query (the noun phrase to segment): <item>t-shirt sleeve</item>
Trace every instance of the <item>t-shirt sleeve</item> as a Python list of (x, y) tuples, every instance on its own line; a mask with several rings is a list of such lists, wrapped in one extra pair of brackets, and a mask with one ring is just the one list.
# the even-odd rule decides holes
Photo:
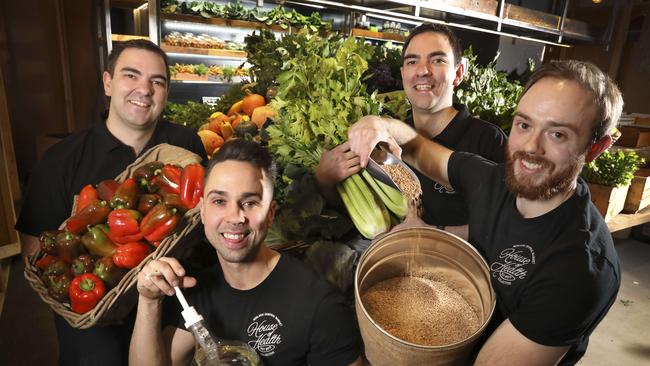
[(549, 346), (562, 346), (578, 343), (584, 335), (589, 335), (605, 315), (615, 300), (620, 282), (614, 266), (608, 260), (597, 258), (590, 263), (591, 268), (576, 268), (576, 261), (571, 259), (576, 257), (566, 253), (557, 253), (567, 259), (557, 262), (557, 256), (552, 267), (546, 266), (546, 274), (538, 276), (534, 283), (526, 289), (525, 293), (520, 296), (521, 302), (517, 310), (509, 315), (509, 320), (518, 331), (534, 342)]
[(467, 152), (456, 151), (449, 157), (448, 168), (447, 166), (449, 182), (455, 190), (464, 198), (465, 202), (473, 202), (474, 196), (488, 190), (491, 179), (487, 179), (488, 175), (493, 173), (493, 167), (497, 164), (481, 156)]
[(190, 150), (200, 156), (201, 156), (202, 160), (204, 164), (207, 164), (207, 154), (205, 150), (204, 146), (198, 134), (194, 133), (191, 138), (192, 139), (190, 145)]
[(319, 304), (314, 316), (310, 330), (310, 351), (307, 358), (310, 366), (327, 366), (348, 365), (355, 361), (361, 354), (361, 341), (358, 326), (352, 310), (345, 302), (343, 297), (335, 292), (330, 292)]
[(481, 150), (479, 154), (489, 160), (497, 163), (501, 163), (505, 161), (505, 154), (507, 141), (507, 137), (503, 131), (498, 127), (494, 126), (493, 132), (487, 140), (482, 142), (480, 149)]
[(66, 174), (63, 170), (62, 166), (50, 149), (36, 166), (29, 179), (28, 187), (25, 193), (19, 216), (15, 226), (15, 230), (38, 237), (43, 231), (57, 229), (64, 220), (69, 217), (73, 198), (66, 190), (64, 181)]

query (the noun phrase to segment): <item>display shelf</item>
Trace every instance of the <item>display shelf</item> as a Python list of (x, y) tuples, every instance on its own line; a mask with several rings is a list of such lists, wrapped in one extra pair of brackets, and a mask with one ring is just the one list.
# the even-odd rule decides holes
[(270, 25), (260, 22), (254, 22), (241, 20), (217, 18), (207, 18), (191, 15), (179, 14), (161, 13), (161, 19), (163, 20), (178, 21), (192, 23), (198, 23), (210, 25), (231, 27), (251, 29), (265, 29), (271, 31), (284, 33), (289, 32), (291, 28), (285, 29), (277, 25)]
[(614, 232), (629, 228), (635, 226), (643, 224), (650, 221), (650, 207), (647, 207), (642, 210), (634, 214), (619, 214), (613, 217), (608, 221), (606, 222), (610, 232)]
[(230, 59), (240, 60), (245, 61), (247, 57), (247, 52), (240, 50), (215, 49), (199, 48), (185, 47), (168, 45), (167, 43), (163, 42), (161, 45), (162, 50), (166, 52), (171, 56), (176, 56), (176, 54), (182, 55), (187, 54), (196, 55), (207, 56), (215, 58)]
[(368, 39), (397, 42), (404, 43), (406, 39), (406, 37), (396, 33), (391, 33), (375, 32), (367, 30), (355, 28), (352, 31), (352, 35), (356, 37), (362, 37)]
[(113, 34), (111, 36), (111, 40), (115, 42), (116, 41), (121, 42), (138, 39), (142, 39), (149, 40), (148, 36), (133, 35)]

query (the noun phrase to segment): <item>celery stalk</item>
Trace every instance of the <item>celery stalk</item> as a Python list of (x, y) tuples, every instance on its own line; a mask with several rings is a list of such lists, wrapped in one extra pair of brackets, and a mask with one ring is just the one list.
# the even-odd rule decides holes
[(403, 193), (400, 191), (377, 180), (373, 177), (370, 174), (366, 169), (363, 169), (361, 174), (368, 184), (389, 210), (401, 219), (405, 217), (408, 211), (408, 202)]
[(373, 193), (368, 187), (360, 175), (356, 174), (345, 179), (341, 184), (337, 185), (337, 189), (346, 207), (355, 226), (364, 237), (371, 239), (390, 228), (390, 220), (388, 211), (381, 201), (375, 197)]

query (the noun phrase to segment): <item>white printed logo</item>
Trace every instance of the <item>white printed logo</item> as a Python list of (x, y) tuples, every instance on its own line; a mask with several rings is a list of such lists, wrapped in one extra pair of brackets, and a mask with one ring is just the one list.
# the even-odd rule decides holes
[(500, 253), (499, 258), (503, 262), (493, 262), (490, 267), (492, 273), (492, 277), (496, 278), (501, 283), (505, 285), (511, 285), (513, 281), (524, 279), (528, 273), (529, 265), (535, 264), (535, 256), (534, 252), (530, 246), (523, 244), (515, 245), (511, 248), (505, 249)]
[(454, 194), (457, 192), (452, 188), (446, 186), (434, 181), (434, 190), (438, 191), (439, 193)]
[(275, 352), (276, 346), (280, 344), (282, 340), (281, 336), (277, 330), (283, 325), (279, 318), (270, 313), (263, 313), (254, 317), (252, 323), (248, 326), (247, 331), (248, 337), (254, 339), (247, 342), (250, 346), (263, 356), (272, 356)]

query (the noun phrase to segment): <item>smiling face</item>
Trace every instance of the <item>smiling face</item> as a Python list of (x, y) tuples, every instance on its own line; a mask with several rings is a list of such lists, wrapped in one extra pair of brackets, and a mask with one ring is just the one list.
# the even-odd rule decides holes
[(426, 32), (417, 35), (412, 38), (404, 54), (404, 61), (401, 70), (402, 80), (405, 93), (412, 106), (414, 112), (435, 112), (452, 105), (453, 88), (459, 84), (462, 79), (463, 67), (460, 63), (456, 67), (451, 45), (447, 37), (443, 34), (432, 32)]
[(506, 184), (512, 193), (529, 200), (547, 200), (559, 194), (567, 193), (575, 187), (577, 176), (585, 162), (594, 158), (601, 151), (593, 148), (599, 144), (592, 145), (593, 126), (597, 113), (597, 107), (593, 104), (591, 94), (575, 82), (553, 78), (544, 78), (535, 83), (520, 100), (509, 137), (506, 167)]
[(201, 215), (206, 237), (215, 248), (221, 260), (232, 263), (241, 263), (253, 261), (259, 250), (273, 221), (275, 210), (275, 203), (272, 199), (272, 183), (267, 179), (262, 170), (247, 162), (228, 160), (216, 164), (212, 169), (204, 187), (204, 194), (201, 206)]
[(150, 51), (134, 48), (127, 48), (120, 55), (116, 63), (112, 77), (108, 72), (104, 72), (103, 79), (105, 94), (111, 98), (109, 113), (109, 120), (119, 124), (123, 127), (140, 130), (150, 128), (154, 125), (164, 110), (168, 94), (165, 64), (161, 56)]

